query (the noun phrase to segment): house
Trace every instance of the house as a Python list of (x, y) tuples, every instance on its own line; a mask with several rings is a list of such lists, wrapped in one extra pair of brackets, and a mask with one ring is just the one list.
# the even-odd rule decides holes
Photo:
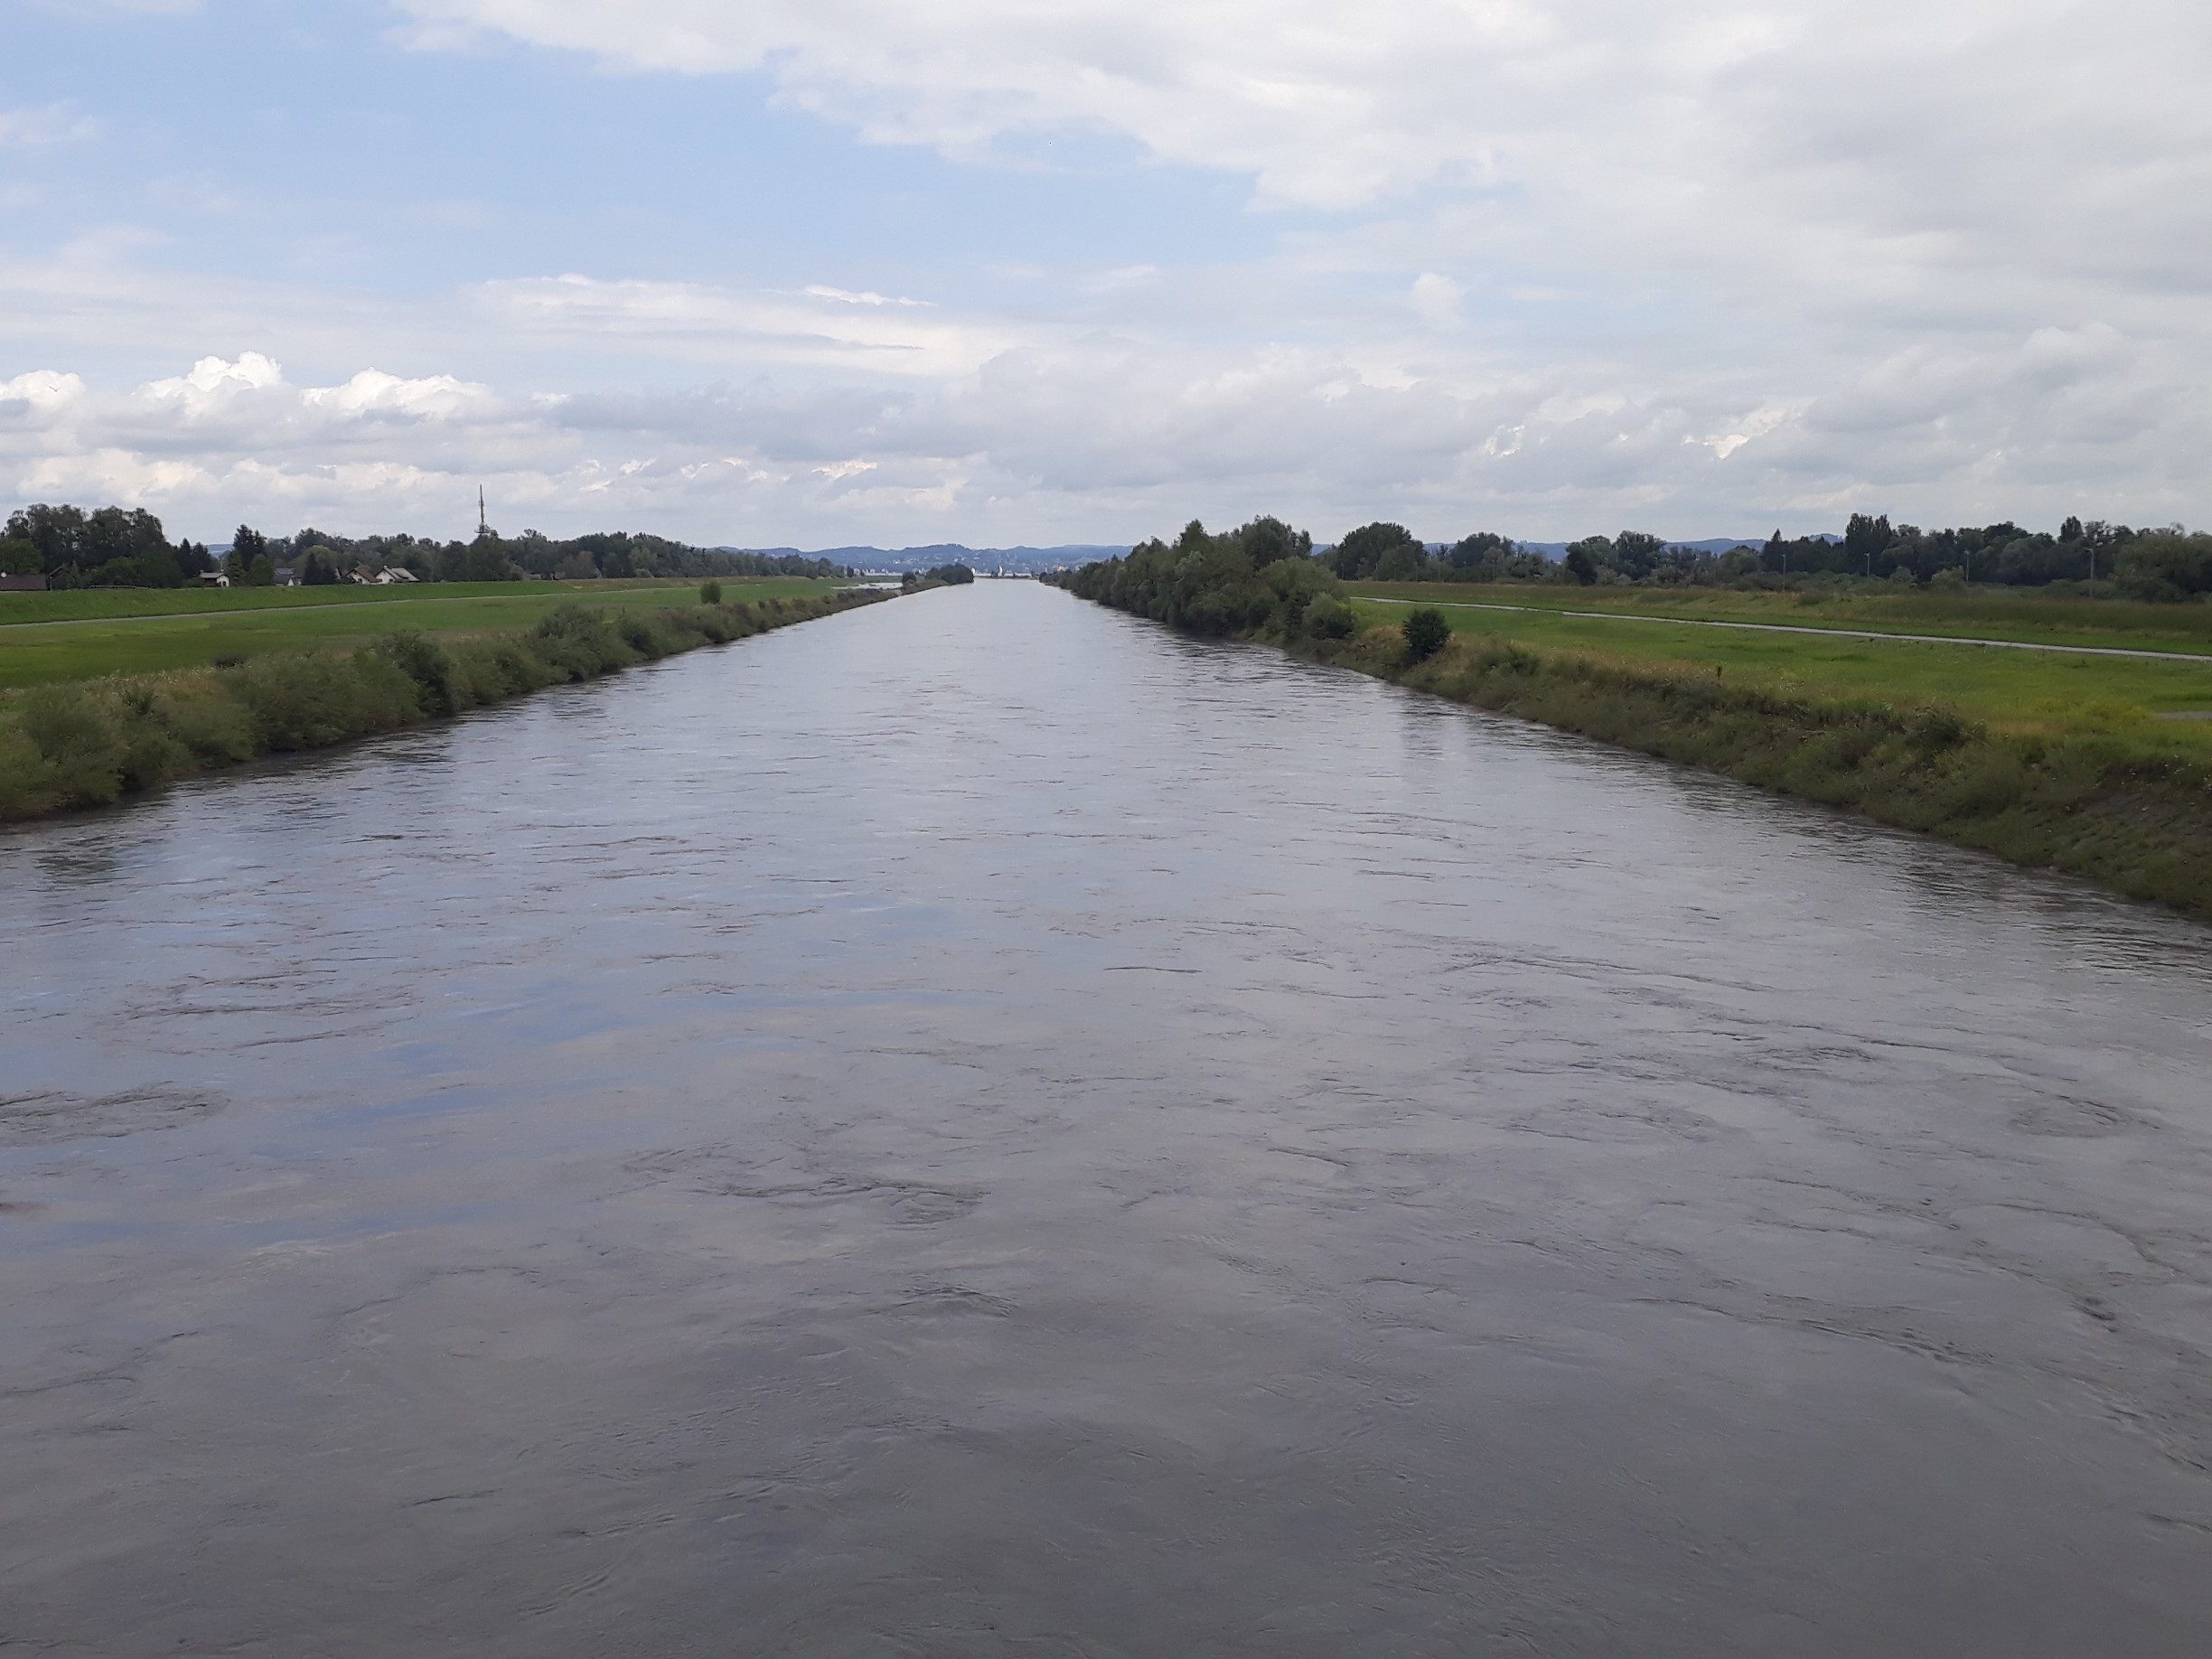
[(274, 582), (276, 586), (296, 586), (301, 585), (300, 572), (297, 567), (280, 567), (274, 569)]
[(0, 592), (42, 592), (49, 588), (49, 579), (45, 575), (0, 575)]
[(221, 572), (202, 572), (197, 578), (201, 585), (206, 586), (227, 588), (231, 586), (230, 576)]
[(414, 572), (403, 567), (388, 567), (380, 572), (377, 579), (381, 584), (411, 584), (418, 580)]

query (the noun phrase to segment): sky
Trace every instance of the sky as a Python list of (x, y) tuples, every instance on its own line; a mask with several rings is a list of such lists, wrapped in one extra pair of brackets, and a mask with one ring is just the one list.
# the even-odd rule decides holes
[(722, 546), (1115, 543), (1272, 511), (1328, 539), (1378, 517), (1440, 542), (1482, 528), (1545, 540), (1635, 528), (1678, 538), (1833, 530), (1858, 510), (1918, 523), (2212, 520), (2212, 7), (2195, 0), (0, 0), (0, 510), (36, 500), (147, 506), (175, 533), (226, 541), (233, 526), (465, 536), (483, 485), (501, 530), (644, 530)]

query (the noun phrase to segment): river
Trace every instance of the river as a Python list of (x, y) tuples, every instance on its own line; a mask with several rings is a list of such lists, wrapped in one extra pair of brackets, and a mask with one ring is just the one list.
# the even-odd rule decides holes
[(1027, 583), (905, 598), (348, 749), (193, 783), (145, 804), (0, 836), (0, 1649), (51, 1655), (2175, 1655), (2212, 1650), (2212, 933), (2086, 888), (1260, 649), (1197, 642)]

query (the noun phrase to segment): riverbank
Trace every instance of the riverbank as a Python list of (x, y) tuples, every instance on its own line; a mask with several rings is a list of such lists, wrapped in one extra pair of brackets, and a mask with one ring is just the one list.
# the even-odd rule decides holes
[(1771, 632), (1652, 627), (1640, 618), (1376, 605), (1317, 563), (1273, 520), (1216, 535), (1194, 523), (1171, 545), (1158, 540), (1052, 579), (1080, 596), (1204, 635), (1275, 643), (1314, 659), (1857, 812), (2030, 866), (2061, 870), (2212, 920), (2212, 728), (2187, 716), (2212, 705), (2212, 663), (1855, 639), (1820, 630)]
[(1378, 625), (1342, 642), (1289, 639), (1303, 654), (1467, 704), (1532, 720), (1945, 839), (2029, 867), (2061, 870), (2212, 920), (2212, 768), (2189, 756), (2144, 748), (2123, 731), (2047, 735), (2001, 732), (1947, 709), (1789, 694), (1678, 666), (1611, 661), (1494, 639), (1455, 636), (1426, 661), (1410, 661), (1401, 629)]
[(101, 805), (194, 774), (276, 753), (326, 747), (709, 645), (882, 601), (887, 593), (854, 589), (811, 595), (762, 597), (660, 609), (608, 611), (565, 603), (528, 629), (439, 639), (417, 629), (394, 632), (357, 650), (285, 651), (228, 666), (39, 685), (0, 700), (0, 822)]

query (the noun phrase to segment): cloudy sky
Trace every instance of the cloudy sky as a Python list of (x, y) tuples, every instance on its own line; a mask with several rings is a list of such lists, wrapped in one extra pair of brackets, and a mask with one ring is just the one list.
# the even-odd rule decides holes
[(1328, 538), (1380, 515), (1439, 540), (1481, 527), (1545, 539), (1634, 526), (1681, 537), (1835, 528), (1858, 508), (1917, 520), (2212, 520), (2212, 8), (2192, 0), (0, 0), (0, 508), (33, 499), (146, 504), (179, 531), (224, 540), (233, 524), (464, 533), (483, 483), (506, 530), (633, 527), (729, 544), (1112, 541), (1274, 511)]

